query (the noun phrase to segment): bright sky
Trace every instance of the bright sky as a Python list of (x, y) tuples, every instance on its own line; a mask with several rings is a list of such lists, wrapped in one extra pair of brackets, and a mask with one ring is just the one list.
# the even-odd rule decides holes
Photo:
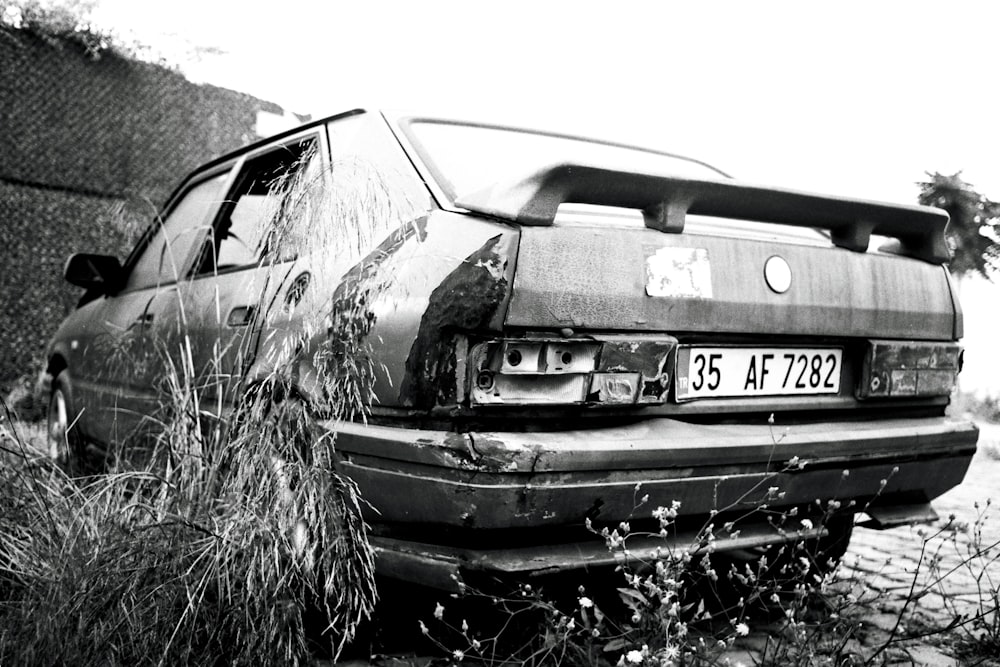
[(523, 124), (629, 141), (698, 157), (747, 180), (891, 201), (913, 202), (924, 171), (963, 172), (964, 178), (993, 199), (1000, 199), (1000, 114), (997, 109), (998, 55), (995, 34), (1000, 21), (1000, 5), (984, 2), (718, 2), (469, 2), (310, 2), (306, 0), (175, 0), (155, 3), (135, 0), (100, 0), (96, 16), (101, 24), (132, 32), (139, 40), (168, 50), (180, 43), (219, 48), (226, 53), (180, 63), (189, 78), (254, 94), (297, 112), (323, 115), (358, 106), (385, 107)]
[[(996, 40), (1000, 3), (969, 1), (771, 1), (595, 2), (591, 0), (420, 1), (198, 0), (42, 0), (95, 3), (95, 22), (169, 54), (190, 79), (242, 91), (316, 117), (360, 106), (381, 107), (532, 126), (626, 141), (697, 157), (745, 180), (873, 199), (914, 203), (924, 171), (963, 172), (963, 178), (989, 197), (1000, 201), (1000, 49)], [(963, 284), (968, 362), (962, 386), (1000, 393), (1000, 378), (993, 367), (1000, 287), (971, 279)], [(186, 58), (193, 46), (219, 49), (222, 54)]]

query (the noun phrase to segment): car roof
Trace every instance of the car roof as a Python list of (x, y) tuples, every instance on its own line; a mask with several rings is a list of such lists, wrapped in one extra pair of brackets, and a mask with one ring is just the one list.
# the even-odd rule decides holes
[(221, 164), (239, 157), (244, 154), (280, 141), (284, 138), (298, 134), (305, 130), (324, 125), (330, 121), (359, 114), (366, 113), (366, 108), (356, 108), (348, 111), (312, 120), (279, 133), (262, 138), (252, 143), (222, 155), (200, 166), (189, 175), (195, 176), (205, 171), (209, 171)]

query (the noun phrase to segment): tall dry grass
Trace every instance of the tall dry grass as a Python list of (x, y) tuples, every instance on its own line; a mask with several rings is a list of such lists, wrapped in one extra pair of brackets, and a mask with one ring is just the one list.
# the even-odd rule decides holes
[[(332, 300), (331, 279), (348, 268), (336, 248), (352, 228), (363, 230), (350, 237), (358, 244), (401, 219), (372, 173), (349, 164), (353, 187), (331, 188), (332, 168), (302, 169), (300, 178), (274, 182), (272, 220), (255, 244), (266, 259), (257, 273), (264, 370), (233, 389), (229, 377), (217, 367), (196, 368), (192, 340), (183, 330), (147, 345), (120, 345), (107, 357), (111, 376), (137, 365), (125, 354), (131, 349), (158, 356), (162, 397), (159, 411), (147, 417), (148, 435), (113, 444), (101, 473), (73, 479), (43, 455), (47, 448), (34, 437), (9, 428), (4, 440), (4, 464), (0, 469), (0, 665), (299, 664), (339, 654), (375, 605), (374, 559), (356, 485), (338, 472), (335, 434), (320, 426), (320, 420), (359, 419), (367, 413), (375, 368), (365, 340), (375, 320), (370, 308), (382, 285), (377, 254), (362, 261), (354, 252), (354, 271)], [(294, 313), (274, 305), (274, 297), (294, 268), (313, 272), (314, 288)], [(298, 387), (303, 367), (311, 369), (306, 388)], [(215, 365), (226, 351), (216, 349)]]

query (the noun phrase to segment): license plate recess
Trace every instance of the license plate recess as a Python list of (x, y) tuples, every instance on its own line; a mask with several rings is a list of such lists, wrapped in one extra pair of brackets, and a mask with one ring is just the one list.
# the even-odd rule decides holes
[(699, 346), (683, 345), (678, 347), (675, 380), (675, 395), (678, 402), (707, 398), (722, 398), (837, 394), (840, 390), (843, 355), (843, 348), (827, 347), (762, 347), (740, 346)]

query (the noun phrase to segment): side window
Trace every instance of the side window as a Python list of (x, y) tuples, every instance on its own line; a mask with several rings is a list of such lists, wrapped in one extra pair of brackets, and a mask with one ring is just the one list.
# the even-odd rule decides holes
[(430, 195), (380, 116), (358, 114), (334, 120), (327, 125), (330, 147), (330, 163), (313, 179), (307, 180), (289, 210), (289, 227), (284, 231), (279, 256), (283, 259), (320, 252), (330, 265), (328, 269), (334, 274), (347, 269), (371, 253), (396, 230), (425, 214), (431, 207)]
[(175, 282), (182, 276), (193, 249), (203, 236), (212, 216), (218, 208), (227, 172), (197, 183), (191, 187), (163, 219), (158, 221), (158, 227), (134, 264), (125, 285), (126, 290), (150, 287)]
[(318, 160), (316, 137), (312, 137), (275, 149), (247, 160), (240, 170), (230, 194), (211, 235), (205, 239), (195, 273), (201, 275), (210, 274), (235, 268), (256, 265), (260, 260), (272, 227), (296, 178)]

